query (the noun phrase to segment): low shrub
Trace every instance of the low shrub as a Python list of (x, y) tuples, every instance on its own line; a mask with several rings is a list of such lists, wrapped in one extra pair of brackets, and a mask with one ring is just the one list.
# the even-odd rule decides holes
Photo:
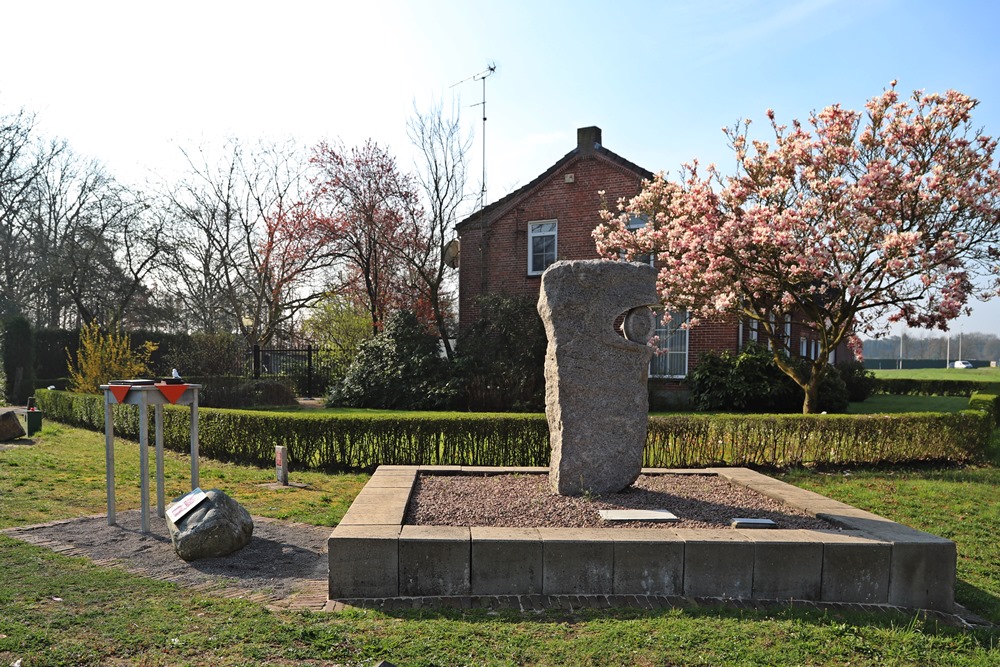
[(974, 410), (980, 410), (986, 412), (997, 426), (1000, 426), (1000, 391), (992, 392), (976, 392), (971, 396), (969, 404), (969, 409)]
[(457, 397), (455, 387), (449, 383), (449, 370), (447, 361), (439, 354), (438, 339), (429, 333), (413, 312), (399, 311), (389, 316), (382, 332), (359, 345), (358, 352), (341, 383), (332, 389), (327, 402), (332, 406), (410, 410), (437, 410), (449, 408)]
[[(330, 470), (371, 470), (382, 464), (439, 465), (547, 466), (550, 458), (547, 421), (542, 414), (469, 414), (385, 416), (344, 416), (319, 413), (279, 413), (205, 408), (199, 410), (200, 453), (212, 458), (268, 467), (273, 464), (274, 446), (286, 445), (294, 467)], [(688, 467), (724, 464), (780, 467), (813, 463), (871, 463), (934, 460), (969, 461), (984, 456), (994, 423), (990, 415), (977, 409), (955, 414), (929, 413), (881, 415), (674, 415), (650, 418), (644, 462), (648, 467)], [(104, 430), (103, 397), (38, 389), (36, 400), (48, 418), (95, 430)], [(164, 430), (166, 447), (183, 453), (189, 450), (190, 408), (165, 405)], [(116, 433), (131, 440), (138, 437), (138, 410), (133, 406), (112, 406)]]
[(101, 393), (99, 386), (113, 379), (128, 379), (147, 377), (150, 372), (150, 357), (157, 348), (156, 344), (147, 341), (137, 348), (133, 348), (128, 334), (121, 331), (102, 332), (97, 322), (82, 326), (80, 333), (80, 342), (75, 358), (69, 357), (71, 386), (74, 391), (89, 393)]
[(292, 386), (293, 378), (263, 378), (254, 380), (239, 376), (220, 376), (200, 377), (194, 376), (184, 380), (202, 386), (199, 392), (199, 404), (205, 407), (238, 409), (247, 407), (296, 405), (297, 401)]
[(845, 384), (850, 402), (862, 402), (875, 392), (877, 381), (873, 372), (866, 369), (863, 363), (855, 360), (839, 361), (835, 366)]
[[(704, 354), (686, 381), (695, 409), (701, 411), (732, 411), (748, 413), (801, 413), (804, 399), (802, 389), (778, 367), (772, 352), (762, 345), (752, 343), (737, 354), (729, 352)], [(845, 412), (849, 402), (848, 389), (838, 370), (831, 366), (821, 381), (818, 393), (818, 407), (821, 412), (836, 413)]]

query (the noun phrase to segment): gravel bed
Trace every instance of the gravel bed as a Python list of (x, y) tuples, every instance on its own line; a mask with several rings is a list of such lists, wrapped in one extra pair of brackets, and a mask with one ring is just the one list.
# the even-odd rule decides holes
[[(420, 474), (407, 509), (405, 523), (415, 525), (521, 527), (632, 528), (728, 528), (733, 517), (772, 519), (780, 529), (830, 529), (835, 527), (800, 510), (714, 475), (687, 474), (641, 475), (631, 487), (620, 493), (597, 496), (568, 497), (551, 493), (548, 484), (548, 476), (543, 474), (458, 475)], [(678, 516), (681, 521), (668, 523), (646, 522), (611, 523), (601, 520), (598, 511), (604, 509), (666, 509)]]

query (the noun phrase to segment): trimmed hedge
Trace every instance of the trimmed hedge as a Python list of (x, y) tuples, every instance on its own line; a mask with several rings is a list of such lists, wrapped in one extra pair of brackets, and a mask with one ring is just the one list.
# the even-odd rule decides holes
[(980, 410), (986, 412), (997, 426), (1000, 426), (1000, 387), (990, 392), (978, 392), (973, 394), (970, 399), (969, 408), (973, 410)]
[[(383, 416), (340, 416), (318, 413), (284, 413), (206, 408), (199, 407), (199, 453), (211, 458), (267, 467), (274, 464), (274, 446), (286, 445), (292, 466), (299, 469), (352, 470), (371, 470), (382, 464), (446, 465), (450, 464), (524, 466), (549, 465), (548, 425), (543, 415), (486, 414), (457, 417), (416, 416), (401, 418), (387, 418)], [(37, 390), (37, 402), (48, 418), (93, 430), (104, 430), (103, 396), (44, 390)], [(187, 453), (190, 447), (190, 408), (166, 405), (164, 411), (164, 442), (166, 448)], [(113, 416), (116, 436), (137, 440), (139, 428), (138, 409), (134, 406), (114, 405)]]
[[(518, 466), (548, 466), (550, 456), (547, 423), (543, 414), (472, 414), (456, 416), (341, 416), (318, 413), (283, 413), (199, 408), (199, 450), (203, 456), (265, 467), (273, 465), (275, 445), (287, 446), (291, 463), (296, 469), (371, 470), (382, 464)], [(982, 457), (994, 428), (994, 413), (969, 409), (958, 414), (928, 413), (881, 415), (675, 415), (650, 417), (644, 464), (649, 467), (691, 467), (723, 464), (780, 467), (810, 463), (867, 463), (936, 460), (967, 461)], [(39, 389), (36, 400), (48, 418), (94, 430), (104, 429), (103, 397)], [(189, 451), (189, 407), (164, 406), (165, 447), (181, 452)], [(138, 436), (138, 410), (133, 406), (113, 406), (116, 435), (135, 440)]]
[(992, 418), (977, 410), (967, 410), (960, 413), (906, 413), (886, 415), (681, 415), (666, 417), (651, 417), (643, 464), (653, 467), (676, 467), (718, 465), (738, 465), (784, 467), (809, 463), (816, 464), (895, 463), (926, 460), (947, 460), (962, 462), (980, 458), (985, 451), (993, 428)]
[(879, 393), (895, 395), (928, 395), (951, 396), (969, 396), (978, 391), (987, 391), (1000, 393), (1000, 383), (966, 380), (932, 379), (875, 378), (875, 393)]

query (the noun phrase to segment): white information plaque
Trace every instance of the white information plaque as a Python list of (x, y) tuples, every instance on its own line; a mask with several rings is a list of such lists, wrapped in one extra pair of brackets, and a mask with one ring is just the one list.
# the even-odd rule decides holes
[(179, 499), (179, 500), (166, 510), (166, 514), (170, 521), (175, 523), (193, 509), (208, 496), (201, 488), (196, 488)]

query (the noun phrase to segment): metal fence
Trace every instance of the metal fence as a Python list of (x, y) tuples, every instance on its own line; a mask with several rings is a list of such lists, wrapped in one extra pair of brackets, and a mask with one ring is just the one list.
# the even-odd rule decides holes
[(341, 374), (337, 356), (332, 350), (308, 345), (304, 348), (263, 348), (256, 345), (246, 350), (243, 366), (245, 374), (255, 379), (264, 378), (279, 378), (291, 381), (297, 394), (306, 397), (322, 396), (326, 394), (333, 382)]

